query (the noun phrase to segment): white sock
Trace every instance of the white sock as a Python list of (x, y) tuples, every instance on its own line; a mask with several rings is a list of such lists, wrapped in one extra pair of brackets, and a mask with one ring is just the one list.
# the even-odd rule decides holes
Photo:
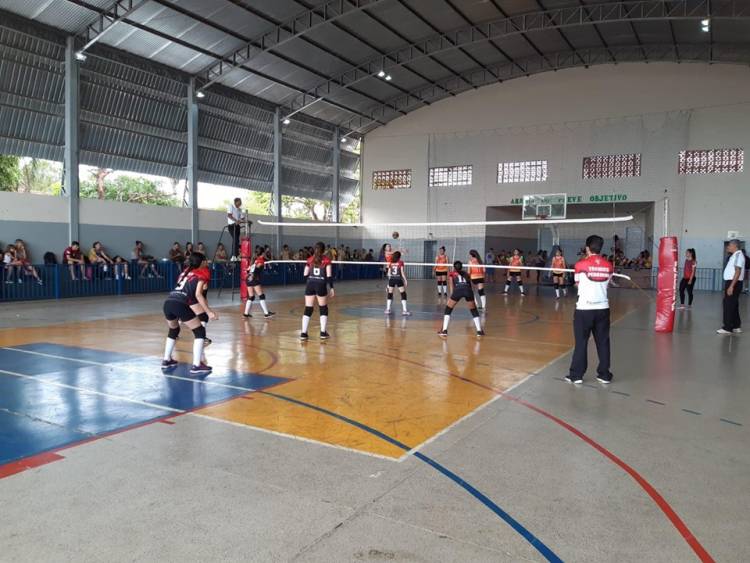
[[(390, 311), (391, 310), (392, 298), (388, 298), (387, 300), (386, 307), (386, 311)], [(391, 296), (389, 295), (389, 297), (393, 297)]]
[(486, 295), (481, 295), (483, 296), (480, 296), (482, 307), (483, 309), (486, 308)]
[(563, 295), (566, 296), (567, 296), (567, 292), (568, 292), (567, 288), (564, 288), (563, 291)]
[(321, 332), (326, 332), (327, 326), (328, 316), (326, 315), (321, 315), (320, 318), (320, 322)]
[(473, 321), (477, 331), (483, 330), (481, 328), (480, 318), (478, 317), (472, 317)]
[(446, 331), (447, 331), (450, 320), (450, 315), (444, 315), (443, 324), (443, 330)]
[(249, 299), (246, 301), (244, 314), (249, 316), (252, 305), (253, 302)]
[(402, 299), (401, 302), (401, 304), (403, 312), (407, 312), (407, 301), (404, 299)]
[(163, 360), (170, 360), (176, 344), (176, 339), (167, 338), (165, 344), (164, 356)]
[(303, 315), (302, 324), (302, 333), (307, 333), (308, 331), (309, 326), (311, 318), (312, 317), (306, 316), (308, 315)]
[(506, 283), (504, 290), (505, 293), (509, 292), (510, 286), (511, 285)]
[(203, 356), (204, 340), (203, 338), (195, 338), (193, 346), (193, 365), (200, 365)]
[(443, 287), (443, 294), (447, 296), (448, 292), (448, 288), (447, 284), (444, 284)]
[(267, 315), (269, 311), (267, 306), (266, 303), (265, 299), (262, 299), (258, 302), (260, 302), (260, 305), (265, 315), (266, 314)]
[(555, 293), (558, 298), (560, 297), (560, 291), (559, 289), (555, 289)]

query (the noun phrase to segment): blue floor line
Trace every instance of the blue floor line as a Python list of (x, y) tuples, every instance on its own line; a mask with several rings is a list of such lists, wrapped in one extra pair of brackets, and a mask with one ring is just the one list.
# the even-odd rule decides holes
[[(413, 452), (412, 455), (435, 469), (461, 487), (478, 500), (498, 516), (520, 535), (533, 547), (549, 561), (554, 562), (562, 562), (561, 558), (554, 553), (551, 549), (493, 501), (459, 476), (434, 460), (419, 452)], [(316, 411), (356, 427), (377, 437), (409, 453), (410, 447), (394, 438), (378, 430), (352, 419), (321, 407), (293, 398), (267, 391), (258, 391), (260, 393)]]

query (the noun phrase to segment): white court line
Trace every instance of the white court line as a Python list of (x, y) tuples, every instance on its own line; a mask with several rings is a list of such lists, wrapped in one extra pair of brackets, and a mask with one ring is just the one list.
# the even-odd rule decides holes
[[(105, 393), (89, 389), (51, 381), (35, 376), (27, 375), (0, 369), (0, 372), (11, 376), (33, 380), (43, 384), (48, 384), (114, 399), (122, 400), (143, 406), (160, 409), (174, 413), (186, 415), (244, 428), (332, 448), (356, 453), (367, 456), (397, 462), (396, 458), (381, 455), (321, 441), (270, 430), (247, 424), (239, 423), (190, 411), (183, 410), (112, 394)], [(133, 372), (126, 365), (112, 363), (108, 364), (86, 360), (2, 346), (1, 350), (9, 350), (37, 355), (41, 356), (93, 365), (117, 368)], [(177, 376), (169, 376), (161, 374), (165, 377), (170, 377), (194, 383), (206, 383), (228, 388), (250, 392), (258, 392), (258, 390), (245, 387), (228, 385), (215, 382), (199, 380)], [(206, 408), (212, 405), (206, 405), (198, 408)], [(144, 371), (138, 371), (139, 375), (143, 375)], [(147, 374), (152, 375), (149, 371), (145, 370)]]

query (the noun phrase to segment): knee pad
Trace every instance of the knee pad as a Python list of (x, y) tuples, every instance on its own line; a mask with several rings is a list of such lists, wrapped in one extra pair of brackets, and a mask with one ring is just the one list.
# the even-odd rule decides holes
[(402, 292), (401, 293), (401, 299), (405, 301), (407, 300), (407, 295), (406, 291)]
[(319, 305), (319, 310), (320, 316), (328, 316), (329, 311), (327, 305), (321, 305), (320, 307)]
[(264, 293), (259, 295), (259, 300), (265, 300), (266, 298)]
[(453, 310), (453, 309), (447, 306), (446, 307), (444, 313), (444, 315), (450, 316), (452, 314)]
[(306, 306), (304, 310), (304, 316), (311, 317), (313, 313), (314, 309), (312, 306)]
[(560, 287), (559, 283), (556, 283), (553, 285), (555, 290), (558, 290)]
[(483, 296), (485, 295), (485, 291), (484, 288), (480, 288), (479, 290), (478, 288), (478, 295)]
[(387, 300), (392, 300), (393, 298), (393, 293), (388, 293)]
[(206, 324), (209, 320), (209, 317), (207, 313), (204, 312), (200, 314), (199, 313), (198, 317), (201, 322), (206, 322)]
[(193, 334), (196, 339), (205, 339), (206, 337), (206, 331), (205, 327), (201, 326), (200, 327), (193, 329), (192, 330)]
[(170, 328), (168, 332), (168, 338), (173, 339), (177, 339), (180, 333), (180, 328), (179, 326), (176, 328)]
[(519, 287), (523, 286), (523, 282), (521, 278), (519, 277), (518, 281), (518, 285)]
[(475, 318), (479, 316), (478, 309), (475, 307), (469, 310), (472, 316), (473, 317)]
[(255, 300), (255, 295), (253, 292), (251, 295), (250, 293), (249, 300), (252, 302), (256, 301)]

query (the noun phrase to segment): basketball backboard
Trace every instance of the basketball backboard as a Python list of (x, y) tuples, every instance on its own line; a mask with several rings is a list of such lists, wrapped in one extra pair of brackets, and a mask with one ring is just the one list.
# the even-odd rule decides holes
[(522, 220), (544, 219), (565, 219), (567, 208), (567, 194), (563, 193), (555, 194), (539, 194), (523, 195)]

